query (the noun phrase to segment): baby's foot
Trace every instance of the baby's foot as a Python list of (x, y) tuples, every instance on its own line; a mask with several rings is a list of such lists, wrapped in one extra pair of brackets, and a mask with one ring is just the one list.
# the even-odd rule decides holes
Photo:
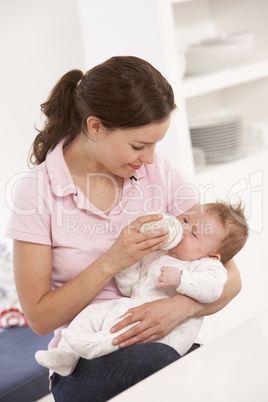
[(40, 350), (36, 352), (35, 357), (36, 361), (41, 365), (50, 369), (63, 376), (67, 376), (73, 372), (77, 364), (79, 359), (79, 355), (72, 351), (67, 350), (58, 348), (47, 350)]

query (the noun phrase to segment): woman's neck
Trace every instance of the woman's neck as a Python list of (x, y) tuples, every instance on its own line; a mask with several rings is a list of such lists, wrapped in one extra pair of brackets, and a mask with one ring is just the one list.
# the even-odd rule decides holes
[(67, 165), (71, 173), (77, 175), (84, 175), (90, 173), (94, 173), (101, 172), (103, 169), (95, 158), (90, 146), (90, 140), (84, 133), (79, 133), (73, 140), (66, 144), (66, 145), (63, 149), (63, 154)]
[(89, 139), (84, 134), (80, 134), (64, 147), (63, 152), (65, 160), (74, 182), (89, 200), (93, 204), (99, 209), (108, 214), (114, 206), (120, 202), (122, 198), (124, 179), (114, 175), (106, 169), (95, 158), (90, 146)]

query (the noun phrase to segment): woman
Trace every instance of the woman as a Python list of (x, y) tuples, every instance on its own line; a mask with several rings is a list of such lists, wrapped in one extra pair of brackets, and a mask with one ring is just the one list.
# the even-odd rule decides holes
[[(175, 107), (172, 88), (161, 74), (147, 62), (135, 57), (113, 57), (102, 64), (93, 68), (84, 75), (80, 70), (74, 70), (64, 75), (56, 85), (42, 109), (46, 117), (45, 127), (38, 134), (33, 144), (32, 160), (38, 165), (17, 187), (14, 211), (6, 234), (14, 239), (14, 273), (20, 301), (29, 324), (38, 334), (43, 335), (55, 331), (55, 335), (49, 347), (55, 347), (59, 341), (62, 330), (87, 304), (121, 297), (113, 278), (116, 273), (138, 261), (144, 256), (160, 248), (165, 244), (168, 234), (162, 230), (144, 233), (139, 233), (139, 227), (153, 218), (145, 215), (151, 211), (165, 210), (177, 216), (194, 206), (198, 201), (192, 193), (192, 188), (179, 170), (160, 154), (155, 152), (155, 146), (164, 136), (169, 126), (171, 114)], [(115, 335), (114, 343), (119, 344), (120, 349), (112, 354), (91, 360), (80, 360), (73, 374), (67, 377), (52, 374), (52, 391), (56, 401), (105, 401), (180, 357), (176, 351), (169, 346), (153, 342), (167, 334), (188, 317), (205, 315), (214, 313), (226, 305), (240, 291), (240, 277), (234, 262), (229, 262), (226, 266), (229, 278), (221, 298), (216, 302), (205, 306), (182, 295), (149, 303), (127, 311), (124, 319), (111, 330)], [(116, 331), (136, 321), (135, 326), (116, 338)], [(153, 219), (158, 220), (161, 216), (154, 214)]]

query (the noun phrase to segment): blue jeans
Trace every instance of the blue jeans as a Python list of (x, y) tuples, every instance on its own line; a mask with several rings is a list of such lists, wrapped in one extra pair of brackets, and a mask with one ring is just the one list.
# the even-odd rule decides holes
[[(80, 359), (74, 371), (70, 376), (63, 377), (54, 372), (52, 379), (52, 392), (56, 402), (104, 402), (159, 370), (180, 358), (180, 354), (170, 346), (160, 343), (145, 343), (133, 345), (123, 349), (120, 349), (110, 354), (90, 360)], [(187, 354), (201, 345), (194, 344)]]

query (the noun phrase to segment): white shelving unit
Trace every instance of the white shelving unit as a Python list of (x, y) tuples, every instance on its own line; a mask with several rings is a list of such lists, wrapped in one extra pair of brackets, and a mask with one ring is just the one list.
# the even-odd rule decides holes
[(228, 70), (219, 71), (203, 76), (198, 76), (186, 77), (183, 81), (183, 90), (184, 96), (186, 100), (192, 98), (209, 93), (220, 90), (230, 88), (234, 86), (243, 84), (264, 78), (267, 78), (268, 74), (268, 60), (262, 61), (246, 65), (239, 66), (239, 67)]
[[(174, 89), (178, 111), (174, 114), (171, 129), (161, 144), (161, 149), (181, 165), (184, 171), (196, 178), (200, 198), (202, 202), (229, 197), (232, 201), (238, 195), (245, 201), (247, 214), (252, 231), (246, 246), (236, 258), (243, 279), (243, 290), (237, 298), (218, 314), (206, 319), (207, 336), (204, 340), (214, 338), (256, 314), (268, 305), (268, 293), (264, 285), (268, 282), (268, 258), (266, 253), (268, 234), (268, 215), (265, 207), (268, 203), (268, 190), (266, 185), (268, 173), (268, 149), (250, 152), (242, 158), (229, 163), (208, 165), (201, 171), (195, 170), (189, 127), (189, 121), (207, 116), (220, 113), (242, 114), (247, 122), (261, 122), (268, 125), (268, 46), (268, 27), (267, 23), (268, 7), (268, 0), (137, 0), (133, 1), (117, 0), (113, 2), (108, 0), (94, 1), (77, 0), (79, 5), (86, 61), (88, 68), (116, 54), (131, 54), (146, 59), (159, 69), (168, 79)], [(254, 31), (256, 42), (254, 54), (247, 64), (231, 69), (202, 76), (182, 77), (179, 51), (184, 49), (189, 45), (202, 39), (223, 32), (231, 32), (250, 29)], [(88, 24), (88, 19), (94, 9), (95, 18)], [(102, 21), (102, 28), (100, 31), (98, 15)], [(95, 36), (98, 31), (98, 40), (92, 40)]]
[[(189, 121), (219, 114), (242, 114), (246, 124), (260, 123), (268, 127), (268, 27), (267, 23), (268, 5), (267, 0), (158, 0), (159, 14), (167, 68), (167, 76), (173, 87), (180, 110), (174, 122), (180, 149), (179, 153), (184, 155), (183, 166), (195, 174), (201, 201), (208, 202), (217, 198), (226, 198), (233, 201), (238, 195), (246, 205), (246, 212), (251, 229), (250, 237), (246, 246), (239, 254), (236, 259), (240, 269), (244, 286), (242, 292), (227, 308), (207, 320), (207, 339), (211, 339), (234, 326), (268, 306), (268, 296), (262, 284), (268, 280), (268, 260), (266, 254), (266, 242), (268, 238), (268, 217), (265, 210), (268, 200), (268, 147), (257, 150), (247, 149), (247, 153), (242, 158), (228, 163), (212, 164), (200, 170), (194, 168), (189, 128)], [(255, 48), (251, 58), (245, 64), (232, 68), (203, 75), (183, 77), (179, 53), (184, 51), (188, 46), (208, 37), (212, 37), (224, 32), (244, 31), (242, 30), (253, 30), (255, 37)], [(253, 284), (257, 277), (259, 285)]]
[[(268, 125), (268, 114), (263, 105), (267, 104), (268, 76), (268, 49), (266, 45), (268, 37), (268, 30), (266, 26), (266, 16), (268, 12), (268, 2), (264, 0), (181, 0), (158, 0), (160, 18), (162, 27), (164, 46), (166, 50), (167, 75), (175, 90), (176, 100), (182, 108), (182, 112), (176, 121), (178, 134), (184, 136), (183, 132), (187, 126), (189, 139), (189, 121), (209, 115), (224, 113), (239, 113), (243, 115), (246, 122), (261, 122)], [(211, 36), (215, 36), (223, 32), (231, 32), (251, 29), (255, 33), (255, 50), (250, 60), (245, 64), (232, 68), (203, 75), (184, 77), (180, 73), (180, 60), (179, 53), (186, 49), (189, 45)], [(191, 149), (186, 145), (186, 151), (191, 153)], [(189, 154), (190, 163), (193, 162)]]

